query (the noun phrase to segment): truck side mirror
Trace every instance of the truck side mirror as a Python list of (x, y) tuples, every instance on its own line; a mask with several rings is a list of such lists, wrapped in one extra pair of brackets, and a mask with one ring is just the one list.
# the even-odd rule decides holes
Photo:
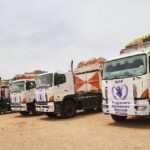
[(54, 85), (59, 87), (59, 85), (65, 83), (66, 82), (66, 78), (64, 74), (55, 74), (54, 83)]

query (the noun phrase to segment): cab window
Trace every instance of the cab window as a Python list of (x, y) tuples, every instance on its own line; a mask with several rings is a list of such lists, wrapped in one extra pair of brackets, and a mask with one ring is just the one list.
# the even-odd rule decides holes
[(66, 79), (65, 74), (60, 74), (56, 73), (54, 79), (54, 84), (55, 86), (58, 85), (62, 84), (66, 82)]

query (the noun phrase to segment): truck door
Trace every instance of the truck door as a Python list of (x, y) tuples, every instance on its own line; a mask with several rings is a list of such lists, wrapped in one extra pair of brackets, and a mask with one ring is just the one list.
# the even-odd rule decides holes
[(54, 96), (56, 101), (62, 101), (65, 95), (67, 95), (69, 89), (67, 88), (66, 75), (65, 74), (61, 74), (55, 73), (54, 76)]

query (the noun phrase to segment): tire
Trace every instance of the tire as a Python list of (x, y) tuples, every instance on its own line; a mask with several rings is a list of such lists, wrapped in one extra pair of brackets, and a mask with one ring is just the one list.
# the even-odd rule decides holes
[(98, 112), (102, 112), (103, 110), (102, 109), (102, 105), (101, 107), (97, 107), (96, 109)]
[(65, 103), (64, 101), (64, 105), (63, 103), (61, 114), (63, 118), (71, 118), (75, 116), (76, 112), (76, 106), (75, 102), (71, 101), (66, 101)]
[(23, 112), (19, 112), (22, 116), (26, 116), (30, 114), (30, 112), (26, 111), (21, 111)]
[(126, 121), (127, 117), (128, 116), (119, 116), (111, 114), (112, 119), (116, 122), (122, 122)]
[(55, 117), (56, 116), (55, 113), (46, 113), (46, 115), (50, 118), (51, 117)]
[(38, 115), (38, 111), (37, 113), (35, 103), (34, 101), (31, 105), (31, 109), (32, 115)]
[(7, 110), (10, 111), (11, 111), (11, 108), (10, 104), (7, 104)]

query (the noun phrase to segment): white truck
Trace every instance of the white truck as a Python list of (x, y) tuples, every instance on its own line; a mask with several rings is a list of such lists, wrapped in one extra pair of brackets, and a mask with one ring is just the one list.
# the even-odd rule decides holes
[(102, 102), (101, 81), (101, 73), (102, 64), (101, 64), (95, 63), (97, 64), (92, 64), (84, 66), (81, 67), (74, 70), (75, 71), (70, 71), (66, 73), (49, 73), (43, 74), (37, 77), (36, 84), (36, 109), (38, 112), (42, 112), (46, 114), (48, 115), (46, 116), (60, 115), (65, 118), (69, 118), (75, 116), (76, 112), (78, 109), (82, 109), (88, 111), (92, 110), (96, 108), (102, 109)]
[(1, 80), (0, 89), (0, 113), (3, 112), (11, 111), (10, 104), (10, 97), (9, 84), (9, 80)]
[(103, 103), (103, 112), (106, 114), (110, 114), (113, 120), (117, 122), (120, 122), (125, 121), (128, 116), (149, 116), (150, 114), (150, 35), (149, 35), (136, 39), (132, 41), (120, 52), (120, 56), (110, 60), (106, 61), (103, 67), (103, 79), (102, 83)]
[(11, 106), (11, 110), (15, 112), (20, 112), (20, 114), (25, 115), (29, 115), (31, 113), (34, 115), (38, 114), (37, 113), (35, 107), (35, 87), (36, 87), (35, 83), (35, 79), (19, 79), (21, 80), (16, 80), (11, 82), (10, 85), (10, 92)]

